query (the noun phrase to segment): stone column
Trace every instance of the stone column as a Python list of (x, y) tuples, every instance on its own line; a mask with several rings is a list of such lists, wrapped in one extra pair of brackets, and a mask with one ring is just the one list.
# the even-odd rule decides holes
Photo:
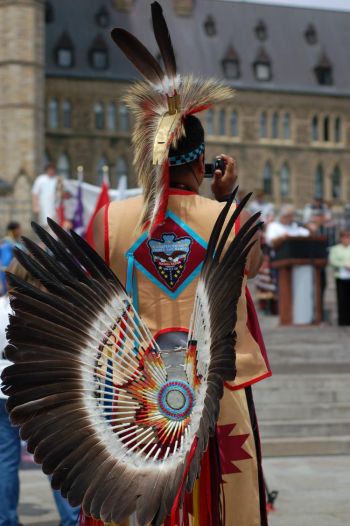
[(44, 0), (0, 0), (0, 178), (14, 185), (20, 174), (26, 174), (30, 179), (34, 178), (42, 164), (44, 143), (44, 41), (45, 37), (44, 28)]

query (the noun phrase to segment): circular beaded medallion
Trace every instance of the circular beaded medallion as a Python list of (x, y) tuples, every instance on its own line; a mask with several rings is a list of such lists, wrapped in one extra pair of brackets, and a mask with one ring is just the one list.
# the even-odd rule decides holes
[(180, 380), (173, 380), (165, 383), (161, 388), (158, 395), (158, 400), (159, 408), (163, 415), (170, 419), (179, 421), (189, 416), (193, 407), (194, 399), (194, 393), (191, 387), (187, 382)]

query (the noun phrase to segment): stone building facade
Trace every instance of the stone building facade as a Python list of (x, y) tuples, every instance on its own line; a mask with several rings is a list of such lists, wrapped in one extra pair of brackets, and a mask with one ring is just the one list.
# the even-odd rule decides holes
[[(247, 190), (263, 188), (274, 203), (293, 202), (300, 208), (316, 194), (322, 195), (339, 209), (350, 200), (350, 72), (346, 50), (350, 47), (350, 13), (215, 0), (162, 0), (163, 6), (175, 45), (180, 72), (219, 77), (238, 90), (233, 104), (211, 110), (201, 117), (207, 133), (207, 161), (223, 152), (234, 155), (238, 161), (240, 185)], [(132, 164), (131, 136), (132, 122), (122, 99), (131, 82), (140, 77), (110, 40), (109, 31), (114, 26), (126, 27), (139, 37), (157, 57), (158, 51), (151, 31), (149, 3), (141, 0), (59, 0), (0, 0), (0, 82), (5, 88), (0, 91), (0, 139), (1, 179), (8, 182), (24, 196), (27, 192), (29, 183), (48, 161), (54, 162), (62, 175), (74, 177), (77, 165), (83, 165), (87, 181), (99, 184), (105, 163), (110, 167), (111, 186), (116, 186), (121, 175), (127, 175), (129, 187), (137, 184)]]
[(14, 216), (25, 221), (30, 217), (30, 189), (32, 181), (41, 166), (44, 147), (44, 10), (44, 2), (40, 0), (0, 0), (0, 180), (0, 217), (3, 224)]

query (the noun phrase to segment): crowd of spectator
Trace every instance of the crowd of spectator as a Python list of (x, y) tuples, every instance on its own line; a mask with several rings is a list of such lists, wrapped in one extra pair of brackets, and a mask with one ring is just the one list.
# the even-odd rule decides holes
[[(324, 239), (328, 249), (329, 263), (333, 269), (336, 283), (338, 325), (350, 325), (350, 206), (345, 208), (341, 221), (335, 219), (330, 208), (320, 196), (315, 196), (312, 202), (306, 205), (302, 211), (297, 211), (294, 206), (287, 204), (281, 206), (279, 210), (271, 203), (266, 201), (263, 191), (257, 191), (255, 200), (250, 204), (250, 211), (254, 213), (260, 210), (264, 221), (263, 244), (264, 259), (259, 273), (255, 281), (259, 303), (262, 311), (268, 314), (278, 314), (278, 273), (271, 266), (271, 261), (277, 248), (289, 238), (302, 237), (313, 237), (318, 236)], [(324, 267), (321, 271), (321, 293), (322, 303), (326, 284), (327, 271)]]

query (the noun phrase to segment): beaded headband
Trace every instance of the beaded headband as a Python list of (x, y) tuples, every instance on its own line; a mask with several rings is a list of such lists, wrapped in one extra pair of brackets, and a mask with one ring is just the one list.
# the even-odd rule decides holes
[(169, 161), (169, 166), (176, 166), (186, 164), (191, 162), (197, 159), (203, 154), (205, 150), (205, 145), (203, 141), (196, 149), (195, 149), (185, 154), (178, 155), (169, 157), (168, 159)]

